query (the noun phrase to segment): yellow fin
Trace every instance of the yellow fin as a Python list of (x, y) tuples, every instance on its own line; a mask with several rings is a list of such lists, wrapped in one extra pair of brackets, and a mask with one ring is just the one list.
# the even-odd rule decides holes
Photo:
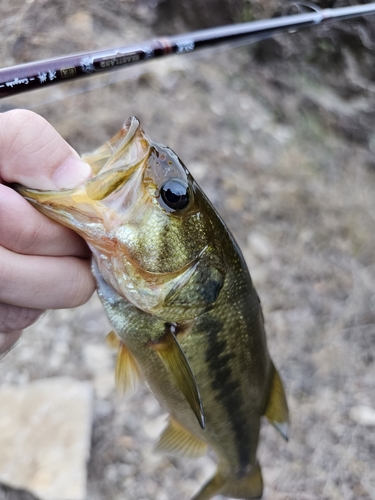
[(254, 500), (262, 498), (263, 486), (263, 482), (262, 475), (259, 463), (257, 463), (251, 470), (249, 474), (242, 478), (225, 478), (218, 469), (216, 473), (203, 487), (198, 494), (194, 496), (192, 500), (209, 500), (216, 495), (221, 494), (229, 497), (238, 498), (245, 500)]
[(274, 366), (272, 365), (273, 372), (266, 410), (264, 414), (270, 422), (282, 435), (288, 441), (289, 412), (287, 403), (282, 382), (278, 373)]
[(132, 354), (125, 345), (120, 340), (117, 357), (115, 373), (116, 386), (119, 393), (123, 395), (126, 394), (132, 394), (137, 389), (141, 379), (141, 373), (138, 365)]
[(202, 404), (199, 391), (193, 373), (186, 357), (171, 330), (169, 328), (159, 341), (155, 342), (150, 342), (148, 345), (157, 352), (167, 369), (174, 379), (193, 411), (201, 427), (205, 428), (205, 422)]
[(171, 418), (169, 423), (162, 433), (158, 442), (155, 448), (155, 451), (161, 453), (166, 453), (181, 457), (196, 458), (204, 455), (207, 451), (207, 445), (202, 441), (189, 432), (176, 421)]
[(113, 330), (109, 332), (106, 337), (106, 343), (109, 348), (113, 350), (115, 350), (119, 348), (121, 342), (119, 338), (114, 330)]

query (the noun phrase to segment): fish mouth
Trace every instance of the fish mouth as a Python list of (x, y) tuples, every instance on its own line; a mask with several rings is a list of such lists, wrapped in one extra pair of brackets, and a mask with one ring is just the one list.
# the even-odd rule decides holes
[[(132, 117), (124, 125), (122, 129), (103, 146), (82, 158), (91, 168), (93, 176), (75, 188), (56, 191), (42, 191), (18, 185), (12, 187), (41, 212), (50, 218), (72, 229), (85, 239), (93, 253), (93, 257), (103, 278), (118, 293), (144, 312), (156, 313), (167, 321), (171, 321), (170, 303), (175, 304), (182, 288), (193, 280), (199, 270), (199, 263), (206, 251), (205, 246), (198, 255), (194, 255), (165, 272), (151, 268), (138, 250), (136, 232), (142, 220), (149, 220), (158, 201), (157, 186), (164, 182), (164, 177), (188, 176), (185, 169), (167, 148), (154, 142), (144, 133), (137, 118)], [(198, 309), (194, 310), (174, 305), (175, 309), (182, 310), (187, 319), (197, 314)]]
[(76, 231), (88, 241), (92, 240), (96, 242), (118, 224), (123, 223), (125, 215), (131, 205), (135, 203), (139, 195), (138, 189), (141, 183), (142, 173), (150, 153), (150, 140), (141, 127), (139, 120), (135, 117), (131, 117), (125, 123), (118, 133), (97, 150), (90, 154), (83, 155), (82, 160), (89, 164), (93, 175), (80, 186), (72, 189), (64, 189), (57, 191), (45, 191), (29, 188), (19, 185), (13, 185), (12, 187), (47, 216)]

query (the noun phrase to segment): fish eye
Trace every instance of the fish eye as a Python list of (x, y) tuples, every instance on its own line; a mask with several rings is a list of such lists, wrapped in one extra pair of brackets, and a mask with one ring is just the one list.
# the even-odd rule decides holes
[(189, 203), (190, 199), (189, 188), (188, 184), (184, 181), (180, 179), (176, 178), (168, 179), (161, 188), (160, 193), (163, 201), (170, 209), (175, 210), (181, 210), (187, 207)]

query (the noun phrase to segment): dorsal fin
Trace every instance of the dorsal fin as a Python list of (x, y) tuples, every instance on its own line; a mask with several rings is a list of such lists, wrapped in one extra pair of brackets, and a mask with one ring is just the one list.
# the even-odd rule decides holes
[(273, 364), (272, 365), (273, 374), (271, 381), (269, 394), (266, 409), (264, 414), (270, 422), (282, 435), (288, 441), (289, 413), (287, 403), (282, 382), (278, 373)]
[(131, 353), (122, 341), (120, 341), (118, 350), (115, 373), (115, 379), (118, 392), (122, 395), (130, 395), (137, 389), (141, 381), (141, 371), (136, 361)]
[(155, 448), (156, 452), (171, 454), (175, 456), (192, 458), (196, 458), (204, 455), (207, 451), (207, 444), (197, 438), (183, 427), (175, 420), (171, 418), (168, 425), (163, 431)]

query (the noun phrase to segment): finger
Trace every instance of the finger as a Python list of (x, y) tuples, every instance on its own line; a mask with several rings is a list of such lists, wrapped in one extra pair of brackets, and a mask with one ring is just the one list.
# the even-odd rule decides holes
[(0, 115), (0, 179), (6, 182), (17, 182), (31, 188), (51, 190), (76, 187), (92, 174), (88, 164), (81, 161), (78, 155), (50, 124), (40, 116), (30, 111), (22, 110), (13, 110)]
[[(22, 330), (26, 328), (35, 322), (44, 311), (43, 310), (27, 308), (10, 305), (11, 304), (0, 303), (0, 333), (9, 335), (13, 332)], [(0, 351), (1, 349), (1, 341), (0, 343)]]
[(0, 331), (0, 360), (7, 354), (18, 341), (21, 337), (22, 333), (22, 331), (18, 330), (20, 331), (14, 331), (10, 333), (1, 333)]
[(88, 260), (74, 257), (51, 257), (20, 255), (0, 247), (0, 302), (27, 308), (46, 309), (69, 308), (83, 304), (90, 298), (95, 288), (94, 279), (90, 270), (90, 264)]
[(62, 256), (67, 255), (83, 257), (88, 257), (90, 253), (83, 239), (78, 236), (75, 232), (47, 218), (39, 212), (17, 193), (8, 187), (0, 184), (0, 245), (8, 249), (18, 253), (33, 255), (49, 255)]

